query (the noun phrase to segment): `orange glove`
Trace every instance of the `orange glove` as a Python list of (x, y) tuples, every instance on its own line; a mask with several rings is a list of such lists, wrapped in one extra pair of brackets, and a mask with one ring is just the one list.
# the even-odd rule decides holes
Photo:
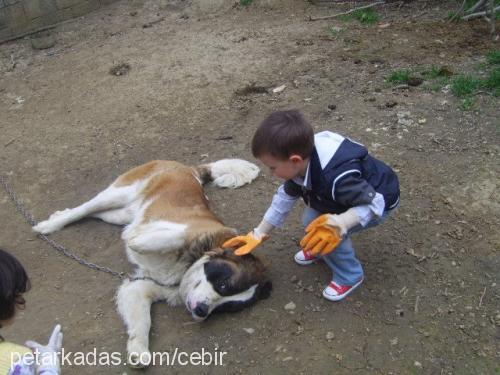
[(264, 219), (263, 219), (259, 225), (251, 232), (244, 236), (237, 236), (228, 240), (222, 244), (222, 248), (231, 248), (238, 247), (235, 251), (235, 255), (241, 256), (247, 254), (251, 252), (264, 241), (269, 238), (269, 233), (274, 229), (274, 225), (271, 224)]
[(329, 226), (321, 216), (310, 224), (306, 230), (307, 234), (300, 242), (301, 247), (312, 256), (316, 256), (320, 255), (323, 256), (331, 252), (339, 245), (342, 240), (339, 229), (336, 227)]
[(268, 235), (258, 236), (252, 231), (246, 235), (233, 237), (222, 244), (222, 248), (232, 248), (239, 247), (235, 251), (235, 255), (241, 256), (247, 254), (251, 252), (264, 241), (270, 237)]
[(313, 256), (319, 255), (323, 256), (331, 252), (339, 245), (342, 240), (342, 237), (346, 235), (350, 229), (360, 224), (360, 219), (355, 208), (354, 207), (341, 214), (323, 214), (310, 223), (306, 229), (307, 235), (301, 240), (300, 244), (304, 250), (309, 252)]

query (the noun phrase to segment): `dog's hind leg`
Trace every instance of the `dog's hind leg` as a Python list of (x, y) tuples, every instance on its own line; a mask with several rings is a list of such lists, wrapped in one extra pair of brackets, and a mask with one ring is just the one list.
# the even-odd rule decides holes
[(138, 182), (132, 185), (116, 187), (112, 185), (87, 202), (77, 207), (55, 212), (46, 220), (33, 227), (34, 231), (44, 234), (48, 234), (58, 230), (71, 223), (88, 216), (95, 215), (100, 212), (104, 212), (117, 209), (122, 208), (134, 201), (138, 196), (142, 187)]
[(163, 298), (164, 288), (159, 286), (149, 281), (130, 281), (126, 280), (120, 287), (117, 294), (117, 304), (118, 310), (126, 325), (129, 338), (127, 343), (128, 361), (129, 366), (138, 368), (143, 367), (147, 367), (151, 362), (151, 354), (149, 351), (149, 335), (151, 324), (151, 316), (150, 311), (152, 303)]

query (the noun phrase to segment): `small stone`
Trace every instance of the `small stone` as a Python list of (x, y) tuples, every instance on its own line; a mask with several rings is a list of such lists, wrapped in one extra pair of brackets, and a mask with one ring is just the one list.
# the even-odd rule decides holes
[(296, 306), (294, 302), (290, 302), (284, 306), (284, 309), (288, 311), (293, 310), (297, 307)]
[(295, 283), (299, 280), (298, 279), (296, 275), (292, 275), (291, 279), (289, 280), (293, 283)]
[(42, 31), (32, 35), (31, 40), (32, 47), (35, 49), (41, 50), (42, 49), (46, 49), (50, 48), (54, 46), (56, 42), (54, 35), (52, 34), (48, 31)]
[(255, 329), (251, 328), (243, 328), (243, 330), (249, 334), (253, 334), (255, 331)]
[(390, 341), (390, 345), (393, 346), (397, 345), (398, 343), (398, 338), (397, 337), (390, 340), (388, 341)]
[(337, 107), (337, 105), (335, 104), (329, 104), (328, 107), (328, 109), (332, 111), (336, 109)]
[(294, 359), (292, 358), (294, 357), (291, 356), (283, 358), (283, 360), (281, 361), (286, 362), (292, 360)]
[(418, 368), (422, 368), (422, 364), (420, 362), (416, 361), (414, 362), (414, 366)]
[(327, 331), (326, 338), (329, 342), (330, 341), (334, 339), (335, 337), (334, 333), (329, 331), (328, 333)]
[(279, 86), (273, 89), (272, 92), (275, 93), (280, 93), (285, 90), (286, 86), (287, 85), (282, 85), (280, 86)]
[(428, 120), (424, 118), (420, 118), (419, 120), (418, 118), (418, 123), (421, 124), (425, 124), (427, 121)]

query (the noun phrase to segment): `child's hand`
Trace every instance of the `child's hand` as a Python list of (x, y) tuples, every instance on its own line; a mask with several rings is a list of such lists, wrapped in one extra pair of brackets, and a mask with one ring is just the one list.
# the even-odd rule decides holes
[(55, 370), (59, 373), (60, 365), (59, 354), (61, 350), (62, 346), (63, 334), (61, 331), (61, 326), (57, 324), (54, 329), (47, 345), (42, 345), (37, 342), (33, 341), (28, 341), (24, 344), (32, 349), (36, 357), (37, 362), (37, 373), (41, 373), (43, 369), (44, 370)]
[(254, 230), (246, 235), (242, 236), (237, 236), (230, 239), (223, 243), (222, 248), (230, 248), (239, 247), (235, 251), (235, 255), (241, 256), (247, 254), (251, 252), (265, 240), (270, 237), (267, 235), (262, 235)]
[(300, 242), (301, 247), (312, 256), (316, 256), (320, 255), (323, 256), (331, 252), (339, 245), (342, 240), (339, 229), (336, 227), (329, 226), (328, 224), (322, 224), (320, 220), (320, 224), (312, 227), (310, 226), (306, 229), (308, 232)]
[(337, 228), (341, 236), (343, 236), (347, 234), (348, 229), (344, 223), (342, 219), (342, 215), (327, 214), (323, 214), (317, 218), (313, 221), (307, 226), (306, 231), (308, 233), (315, 228), (327, 226), (328, 227), (333, 227)]
[(312, 256), (325, 255), (333, 251), (339, 244), (342, 240), (342, 236), (347, 233), (347, 229), (342, 221), (343, 220), (338, 220), (340, 215), (323, 214), (310, 223), (306, 229), (307, 235), (301, 240), (300, 244), (303, 249), (311, 254)]

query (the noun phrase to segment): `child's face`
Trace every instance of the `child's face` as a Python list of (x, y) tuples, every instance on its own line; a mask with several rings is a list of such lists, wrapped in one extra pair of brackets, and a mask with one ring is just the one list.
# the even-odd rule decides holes
[(278, 159), (273, 156), (268, 154), (264, 154), (259, 158), (263, 164), (267, 166), (270, 170), (272, 174), (282, 179), (287, 180), (297, 177), (303, 177), (306, 172), (308, 163), (308, 159), (304, 159), (298, 155), (291, 155), (287, 160)]

